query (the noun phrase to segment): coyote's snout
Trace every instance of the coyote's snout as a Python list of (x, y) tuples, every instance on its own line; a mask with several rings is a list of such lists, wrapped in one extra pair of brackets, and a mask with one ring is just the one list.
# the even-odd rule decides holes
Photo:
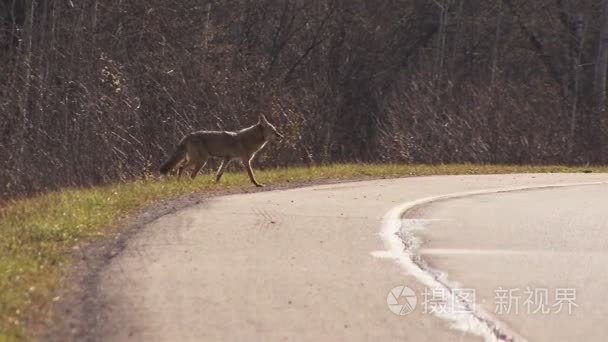
[(251, 162), (256, 153), (263, 148), (266, 143), (276, 137), (284, 138), (269, 121), (261, 114), (257, 124), (237, 132), (223, 131), (199, 131), (188, 134), (182, 139), (171, 156), (160, 168), (160, 172), (166, 174), (178, 165), (178, 178), (186, 167), (194, 166), (190, 177), (194, 178), (210, 157), (224, 158), (216, 174), (216, 182), (219, 182), (226, 167), (231, 160), (240, 159), (245, 167), (252, 182), (259, 187), (264, 185), (257, 182), (251, 168)]

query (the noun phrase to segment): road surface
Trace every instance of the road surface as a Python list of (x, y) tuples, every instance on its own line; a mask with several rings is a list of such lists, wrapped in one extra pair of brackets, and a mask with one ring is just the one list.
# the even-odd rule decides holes
[[(519, 340), (541, 341), (604, 340), (608, 329), (601, 319), (607, 317), (604, 264), (608, 256), (608, 213), (604, 210), (608, 192), (608, 174), (548, 174), (544, 175), (441, 176), (324, 185), (298, 189), (216, 197), (157, 220), (142, 229), (128, 241), (127, 247), (101, 271), (95, 293), (101, 305), (96, 310), (96, 327), (90, 334), (94, 339), (117, 341), (369, 341), (446, 341)], [(529, 315), (524, 304), (526, 289), (539, 296), (529, 307), (540, 311)], [(509, 303), (519, 300), (519, 313), (506, 306), (504, 291), (509, 291)], [(408, 287), (416, 300), (414, 311), (411, 298), (400, 286)], [(566, 187), (536, 188), (549, 185), (570, 185)], [(557, 298), (563, 310), (557, 313)], [(396, 232), (406, 241), (407, 249), (404, 245)], [(399, 219), (405, 209), (405, 220)]]

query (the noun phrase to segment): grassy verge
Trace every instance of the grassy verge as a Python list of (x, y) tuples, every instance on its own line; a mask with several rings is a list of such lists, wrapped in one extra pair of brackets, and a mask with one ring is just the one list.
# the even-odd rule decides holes
[[(180, 182), (173, 178), (141, 180), (91, 188), (67, 189), (5, 204), (0, 210), (0, 341), (26, 339), (29, 335), (24, 322), (33, 317), (46, 318), (53, 301), (57, 299), (56, 292), (63, 273), (71, 261), (69, 250), (88, 239), (109, 234), (119, 219), (159, 199), (191, 193), (229, 188), (250, 187), (249, 181), (244, 173), (226, 174), (220, 185), (212, 183), (212, 175), (203, 175), (195, 180), (184, 179)], [(385, 177), (447, 174), (480, 174), (546, 172), (581, 172), (585, 170), (596, 172), (607, 172), (608, 167), (584, 168), (556, 166), (457, 165), (413, 165), (391, 164), (374, 165), (358, 164), (342, 164), (307, 168), (275, 169), (256, 172), (258, 179), (269, 184), (283, 184), (291, 182), (355, 179), (368, 176)]]

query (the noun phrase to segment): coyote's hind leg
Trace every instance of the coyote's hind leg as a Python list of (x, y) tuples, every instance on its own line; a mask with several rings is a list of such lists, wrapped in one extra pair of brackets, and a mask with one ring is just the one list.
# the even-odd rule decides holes
[(178, 178), (179, 180), (181, 177), (183, 172), (187, 167), (191, 165), (191, 163), (189, 159), (182, 161), (180, 165), (179, 165), (177, 170)]
[(194, 179), (200, 170), (201, 169), (206, 165), (207, 161), (207, 159), (196, 164), (191, 174), (191, 178)]

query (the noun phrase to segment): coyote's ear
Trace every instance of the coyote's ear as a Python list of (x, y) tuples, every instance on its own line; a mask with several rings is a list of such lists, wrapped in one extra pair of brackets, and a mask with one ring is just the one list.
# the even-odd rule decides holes
[(262, 114), (260, 114), (259, 117), (258, 123), (264, 124), (268, 123), (268, 122), (264, 115)]

